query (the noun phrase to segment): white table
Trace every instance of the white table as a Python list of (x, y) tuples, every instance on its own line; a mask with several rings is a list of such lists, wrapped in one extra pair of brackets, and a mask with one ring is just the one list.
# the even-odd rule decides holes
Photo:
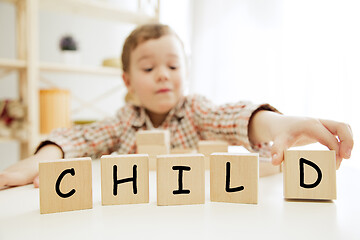
[(282, 174), (261, 178), (259, 184), (259, 201), (258, 205), (219, 203), (210, 202), (209, 172), (206, 173), (206, 201), (204, 205), (173, 206), (156, 206), (156, 172), (150, 172), (150, 204), (105, 206), (101, 205), (100, 165), (97, 159), (93, 163), (93, 209), (41, 215), (39, 211), (39, 190), (30, 185), (0, 191), (0, 240), (15, 239), (130, 239), (136, 238), (141, 239), (206, 239), (263, 239), (267, 238), (286, 239), (360, 239), (360, 210), (359, 199), (360, 171), (343, 164), (342, 169), (337, 172), (338, 199), (333, 202), (292, 202), (283, 200), (283, 193)]

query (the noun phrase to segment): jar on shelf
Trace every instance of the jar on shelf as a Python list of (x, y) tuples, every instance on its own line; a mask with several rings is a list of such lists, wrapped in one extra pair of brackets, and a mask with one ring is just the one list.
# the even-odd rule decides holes
[(71, 95), (69, 90), (62, 89), (53, 89), (41, 89), (39, 94), (40, 108), (40, 134), (46, 134), (50, 133), (53, 129), (67, 127), (71, 127), (70, 113), (71, 109), (70, 108)]

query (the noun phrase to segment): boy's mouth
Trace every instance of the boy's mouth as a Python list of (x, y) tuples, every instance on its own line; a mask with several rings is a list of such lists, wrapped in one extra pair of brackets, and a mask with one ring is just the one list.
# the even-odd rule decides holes
[(157, 91), (156, 90), (157, 95), (159, 93), (166, 93), (172, 90), (168, 88), (162, 88)]

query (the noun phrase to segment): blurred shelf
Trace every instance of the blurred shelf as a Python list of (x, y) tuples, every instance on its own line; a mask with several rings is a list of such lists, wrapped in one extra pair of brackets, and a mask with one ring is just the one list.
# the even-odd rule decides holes
[(0, 2), (6, 2), (11, 3), (15, 3), (19, 0), (0, 0)]
[[(158, 22), (157, 13), (153, 16), (145, 13), (131, 11), (122, 8), (113, 3), (108, 2), (104, 1), (94, 0), (39, 0), (39, 8), (45, 10), (55, 11), (59, 12), (72, 13), (77, 15), (100, 19), (121, 22), (136, 24), (142, 24), (152, 22)], [(6, 2), (15, 4), (19, 1), (24, 1), (22, 0), (0, 0), (0, 2)]]
[[(25, 143), (29, 141), (25, 139), (22, 139), (14, 137), (8, 137), (0, 136), (0, 143), (4, 143), (8, 142), (15, 141), (22, 143)], [(47, 139), (48, 138), (48, 134), (39, 134), (37, 139), (37, 143), (39, 143)]]
[(158, 21), (157, 17), (137, 12), (133, 12), (128, 10), (123, 9), (114, 4), (105, 1), (85, 0), (40, 0), (39, 8), (47, 10), (62, 12), (68, 12), (83, 16), (107, 20), (117, 21), (130, 23), (137, 24), (141, 24), (150, 22), (154, 22)]
[(0, 137), (0, 143), (3, 143), (12, 141), (16, 141), (16, 139), (8, 137)]
[(98, 66), (100, 67), (92, 66), (75, 66), (63, 64), (53, 63), (47, 63), (44, 62), (40, 63), (40, 71), (45, 72), (71, 73), (90, 74), (113, 76), (121, 76), (122, 71), (119, 69), (114, 68), (110, 67), (104, 67)]
[(28, 141), (27, 140), (15, 138), (16, 137), (0, 137), (0, 143), (10, 142), (12, 141), (16, 141), (24, 143)]
[(22, 69), (26, 67), (26, 62), (24, 60), (8, 59), (0, 59), (0, 68), (15, 69)]

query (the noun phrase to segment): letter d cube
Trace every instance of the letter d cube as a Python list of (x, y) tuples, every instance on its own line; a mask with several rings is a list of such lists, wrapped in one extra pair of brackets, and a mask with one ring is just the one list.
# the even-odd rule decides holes
[(287, 199), (302, 199), (325, 200), (329, 200), (336, 199), (336, 155), (335, 151), (286, 151), (284, 161), (284, 197)]

